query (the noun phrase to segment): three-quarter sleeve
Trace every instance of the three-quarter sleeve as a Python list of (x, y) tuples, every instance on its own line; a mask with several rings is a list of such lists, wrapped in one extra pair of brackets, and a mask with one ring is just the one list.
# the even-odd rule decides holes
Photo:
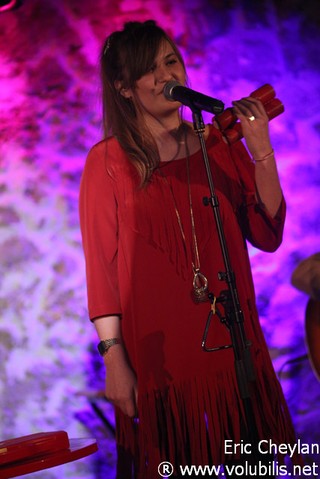
[(118, 269), (117, 265), (118, 247), (118, 233), (117, 204), (114, 179), (109, 174), (106, 165), (106, 149), (103, 141), (91, 149), (88, 155), (81, 180), (79, 205), (80, 223), (84, 253), (85, 257), (89, 316), (91, 320), (102, 316), (114, 314), (121, 314), (118, 283)]
[(239, 220), (245, 237), (253, 246), (263, 251), (270, 252), (274, 252), (280, 245), (282, 241), (286, 212), (286, 204), (283, 196), (277, 212), (273, 218), (266, 208), (258, 201), (256, 192), (254, 164), (252, 163), (248, 153), (244, 146), (241, 142), (237, 142), (231, 148), (231, 154), (237, 169), (241, 184), (243, 201), (240, 206), (238, 213)]

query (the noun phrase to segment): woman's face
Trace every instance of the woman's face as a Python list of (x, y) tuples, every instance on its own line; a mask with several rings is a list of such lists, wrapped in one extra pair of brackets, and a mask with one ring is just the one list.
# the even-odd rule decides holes
[(183, 85), (185, 84), (186, 74), (183, 66), (169, 42), (165, 41), (160, 46), (159, 51), (149, 72), (143, 75), (136, 83), (134, 91), (132, 94), (135, 101), (139, 102), (139, 110), (143, 110), (143, 115), (147, 115), (160, 119), (177, 112), (181, 105), (179, 102), (167, 100), (163, 93), (164, 86), (168, 82), (174, 80)]

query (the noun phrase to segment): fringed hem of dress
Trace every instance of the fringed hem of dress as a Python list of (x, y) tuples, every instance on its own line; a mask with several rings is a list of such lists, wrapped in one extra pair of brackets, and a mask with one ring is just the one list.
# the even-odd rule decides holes
[[(181, 465), (189, 465), (222, 464), (233, 457), (225, 455), (225, 440), (230, 439), (237, 444), (243, 439), (242, 426), (245, 422), (243, 403), (240, 397), (234, 371), (225, 371), (214, 377), (198, 376), (190, 380), (172, 384), (162, 391), (151, 391), (139, 398), (139, 419), (130, 419), (117, 411), (117, 444), (133, 458), (135, 474), (133, 478), (155, 479), (157, 472), (157, 467), (163, 461), (170, 461), (176, 469)], [(260, 364), (251, 398), (259, 440), (270, 440), (276, 444), (294, 444), (296, 440), (289, 411), (286, 404), (281, 387), (274, 373)], [(295, 462), (300, 462), (298, 457)]]

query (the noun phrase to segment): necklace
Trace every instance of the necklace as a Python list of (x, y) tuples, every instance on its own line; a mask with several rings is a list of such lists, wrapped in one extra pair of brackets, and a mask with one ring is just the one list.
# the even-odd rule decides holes
[[(190, 155), (188, 146), (186, 128), (184, 128), (184, 135), (186, 155), (186, 169), (187, 173), (188, 195), (190, 211), (192, 237), (193, 255), (192, 268), (193, 272), (192, 295), (195, 302), (203, 302), (208, 300), (208, 281), (205, 275), (200, 271), (200, 261), (198, 245), (195, 226), (190, 179), (190, 163), (189, 159)], [(159, 169), (160, 174), (163, 178), (169, 188), (174, 205), (176, 216), (186, 255), (187, 253), (186, 237), (181, 218), (177, 205), (173, 190), (168, 180), (161, 170)]]

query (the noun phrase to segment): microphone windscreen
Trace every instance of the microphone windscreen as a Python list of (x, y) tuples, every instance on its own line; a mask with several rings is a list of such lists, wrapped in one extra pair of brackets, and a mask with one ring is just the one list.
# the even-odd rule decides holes
[(168, 81), (164, 87), (163, 92), (163, 93), (166, 99), (173, 101), (175, 101), (173, 97), (173, 89), (178, 86), (182, 86), (181, 85), (179, 82), (175, 81), (169, 81), (169, 83)]

